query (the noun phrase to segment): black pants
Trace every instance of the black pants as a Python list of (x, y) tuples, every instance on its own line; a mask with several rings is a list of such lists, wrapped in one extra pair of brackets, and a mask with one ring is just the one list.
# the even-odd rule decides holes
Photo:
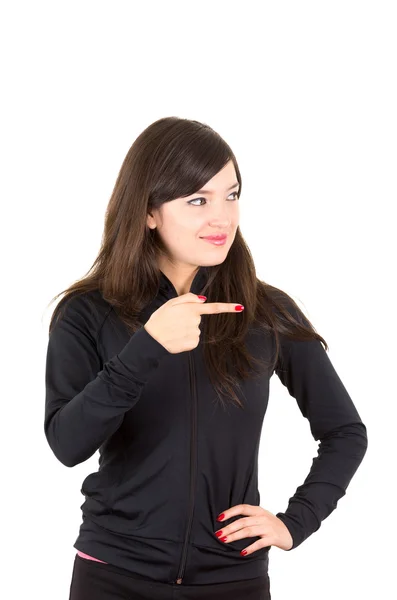
[(69, 600), (223, 600), (271, 600), (270, 589), (270, 581), (268, 575), (253, 579), (227, 583), (195, 585), (173, 584), (158, 582), (153, 582), (127, 575), (125, 570), (106, 564), (83, 558), (76, 554), (73, 569)]

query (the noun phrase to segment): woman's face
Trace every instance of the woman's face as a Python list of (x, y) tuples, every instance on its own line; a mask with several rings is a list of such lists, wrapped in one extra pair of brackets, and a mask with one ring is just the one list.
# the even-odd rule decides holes
[[(218, 265), (224, 261), (233, 242), (239, 222), (239, 201), (237, 195), (239, 187), (233, 162), (230, 160), (223, 169), (210, 179), (204, 187), (206, 192), (201, 191), (183, 198), (178, 198), (163, 204), (159, 210), (154, 210), (147, 218), (147, 223), (150, 228), (157, 228), (162, 240), (168, 251), (174, 268), (179, 267), (185, 269)], [(220, 246), (214, 245), (201, 237), (220, 234), (227, 234), (226, 244)]]

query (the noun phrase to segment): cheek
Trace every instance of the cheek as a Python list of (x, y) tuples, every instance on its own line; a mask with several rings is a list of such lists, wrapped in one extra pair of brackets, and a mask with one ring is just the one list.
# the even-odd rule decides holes
[(163, 237), (169, 242), (171, 242), (182, 235), (187, 226), (186, 219), (182, 219), (181, 217), (176, 214), (170, 214), (167, 219), (164, 220), (162, 230)]
[(180, 222), (169, 223), (166, 230), (163, 230), (163, 236), (166, 241), (168, 246), (175, 249), (175, 250), (179, 250), (181, 246), (185, 246), (191, 243), (192, 238), (195, 234), (196, 229), (190, 224), (188, 226), (185, 222), (179, 221)]

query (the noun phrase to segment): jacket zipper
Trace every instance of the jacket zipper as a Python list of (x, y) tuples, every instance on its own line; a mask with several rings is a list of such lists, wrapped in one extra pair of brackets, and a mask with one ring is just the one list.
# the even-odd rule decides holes
[(190, 489), (189, 512), (189, 518), (187, 527), (185, 537), (181, 561), (179, 566), (178, 577), (175, 584), (182, 584), (186, 561), (188, 542), (191, 530), (194, 510), (194, 500), (196, 477), (197, 432), (197, 404), (196, 385), (194, 368), (192, 354), (190, 350), (188, 354), (189, 362), (190, 386), (192, 402), (191, 405), (192, 414), (191, 425), (192, 426), (191, 433), (190, 458)]

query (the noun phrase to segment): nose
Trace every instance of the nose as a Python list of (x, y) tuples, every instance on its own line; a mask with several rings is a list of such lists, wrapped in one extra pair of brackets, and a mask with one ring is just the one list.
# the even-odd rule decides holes
[(231, 221), (230, 215), (225, 208), (221, 208), (217, 209), (213, 209), (209, 217), (209, 221), (211, 225), (217, 227), (221, 229), (226, 229), (230, 227)]

